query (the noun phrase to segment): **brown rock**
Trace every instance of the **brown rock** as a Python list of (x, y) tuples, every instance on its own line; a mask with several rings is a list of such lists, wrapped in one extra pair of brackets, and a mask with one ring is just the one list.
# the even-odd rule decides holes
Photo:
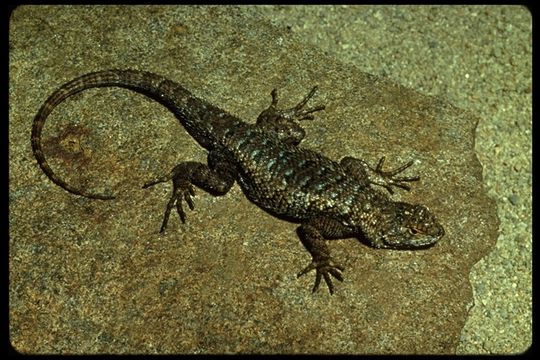
[[(495, 206), (482, 187), (482, 169), (474, 151), (474, 132), (478, 119), (444, 102), (364, 73), (292, 38), (290, 34), (258, 20), (235, 15), (235, 8), (182, 8), (173, 16), (170, 8), (89, 8), (27, 7), (18, 9), (11, 28), (12, 59), (10, 117), (10, 342), (21, 352), (78, 353), (453, 353), (472, 298), (468, 275), (472, 266), (494, 246), (498, 223)], [(30, 149), (31, 120), (46, 97), (66, 80), (99, 68), (135, 68), (161, 73), (228, 111), (252, 122), (270, 102), (270, 89), (278, 87), (284, 105), (292, 105), (316, 83), (320, 89), (316, 102), (327, 104), (326, 110), (306, 125), (307, 136), (303, 146), (318, 150), (337, 160), (348, 154), (374, 163), (385, 154), (388, 167), (413, 159), (417, 163), (408, 173), (422, 176), (410, 193), (398, 192), (394, 197), (427, 205), (439, 218), (447, 233), (435, 247), (421, 251), (376, 250), (351, 239), (330, 242), (334, 257), (346, 266), (344, 282), (337, 284), (334, 297), (323, 291), (311, 295), (313, 275), (296, 279), (296, 275), (311, 259), (294, 233), (297, 226), (274, 218), (247, 201), (237, 186), (223, 198), (213, 198), (199, 190), (185, 226), (172, 216), (166, 234), (158, 233), (171, 185), (142, 190), (141, 184), (186, 159), (204, 160), (205, 155), (167, 110), (137, 94), (115, 88), (86, 91), (57, 108), (44, 129), (44, 138), (58, 137), (77, 124), (82, 130), (75, 150), (61, 144), (49, 158), (54, 169), (72, 183), (115, 191), (119, 197), (112, 201), (94, 201), (73, 196), (51, 183), (37, 166)], [(29, 50), (23, 29), (38, 37), (31, 50), (48, 57), (48, 66), (24, 56)], [(68, 165), (72, 150), (85, 155), (74, 174)], [(125, 24), (129, 37), (120, 28), (114, 33), (105, 32), (103, 24)], [(151, 54), (130, 53), (135, 45), (152, 47)], [(43, 28), (38, 21), (45, 15), (58, 20)], [(148, 23), (156, 24), (155, 33), (149, 32)], [(101, 50), (94, 46), (106, 37)], [(63, 34), (61, 45), (54, 34)], [(76, 67), (68, 59), (80, 59)]]

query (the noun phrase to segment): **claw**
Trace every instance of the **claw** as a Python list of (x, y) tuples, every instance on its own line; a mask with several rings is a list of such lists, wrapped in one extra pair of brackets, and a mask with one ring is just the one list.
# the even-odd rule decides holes
[(313, 97), (318, 88), (318, 87), (316, 84), (309, 93), (309, 94), (305, 96), (303, 100), (296, 105), (293, 109), (297, 111), (304, 107), (305, 105), (309, 100), (309, 99)]
[[(321, 278), (321, 274), (318, 270), (316, 273), (316, 277), (314, 285), (312, 289), (312, 293), (315, 293), (317, 290), (320, 284)], [(332, 295), (333, 293), (333, 284), (330, 286), (329, 284), (329, 290)], [(325, 280), (326, 282), (326, 278), (325, 276)], [(331, 285), (331, 282), (330, 283)]]
[(412, 160), (402, 165), (395, 169), (387, 171), (383, 171), (383, 167), (385, 160), (385, 156), (382, 156), (379, 161), (376, 167), (371, 170), (378, 174), (383, 180), (384, 178), (384, 183), (380, 183), (377, 181), (372, 182), (385, 188), (390, 194), (394, 193), (392, 186), (398, 187), (408, 191), (411, 190), (409, 186), (402, 183), (407, 182), (411, 182), (420, 180), (419, 176), (404, 177), (400, 177), (396, 178), (395, 176), (414, 164)]
[(317, 265), (313, 262), (312, 261), (309, 265), (297, 274), (297, 278), (298, 278), (304, 275), (312, 270), (317, 268)]
[(185, 224), (186, 215), (184, 211), (182, 206), (182, 202), (180, 201), (176, 201), (176, 206), (177, 212), (180, 218), (182, 223)]
[(314, 95), (318, 88), (317, 86), (314, 86), (307, 96), (295, 106), (291, 108), (281, 110), (275, 109), (278, 103), (278, 96), (277, 89), (273, 89), (271, 93), (272, 101), (269, 109), (272, 108), (283, 117), (292, 120), (313, 120), (314, 116), (310, 114), (319, 111), (326, 109), (324, 105), (309, 108), (302, 110), (307, 103)]
[(274, 88), (271, 93), (272, 99), (271, 107), (275, 107), (276, 106), (278, 101), (277, 90), (278, 89)]
[(298, 273), (297, 278), (315, 269), (316, 271), (316, 276), (314, 285), (311, 292), (315, 293), (318, 289), (322, 278), (324, 278), (329, 290), (330, 294), (333, 295), (334, 293), (334, 286), (332, 280), (331, 275), (339, 281), (342, 282), (343, 280), (343, 275), (339, 272), (345, 270), (341, 265), (335, 264), (329, 259), (326, 260), (318, 261), (313, 260), (307, 267)]
[(164, 216), (164, 221), (163, 219), (162, 225), (160, 229), (160, 233), (164, 232), (165, 229), (167, 225), (170, 215), (171, 210), (174, 205), (176, 201), (176, 198), (174, 192), (173, 193), (167, 204), (166, 209)]
[(300, 120), (312, 120), (314, 119), (313, 115), (309, 115), (314, 112), (324, 110), (325, 106), (323, 105), (312, 108), (305, 109), (304, 111), (300, 111), (314, 95), (318, 88), (318, 86), (314, 86), (308, 95), (292, 109), (290, 109), (294, 111), (294, 115)]
[(298, 118), (298, 120), (312, 120), (315, 118), (314, 117), (311, 113), (323, 110), (325, 109), (325, 106), (323, 105), (312, 108), (310, 108), (305, 110), (305, 111), (297, 113), (296, 115)]
[(344, 268), (338, 265), (336, 265), (335, 268), (329, 268), (328, 271), (331, 275), (335, 277), (337, 280), (342, 282), (343, 281), (343, 277), (341, 273), (338, 271), (343, 271), (344, 269)]
[(165, 175), (157, 178), (153, 180), (148, 181), (141, 187), (143, 188), (147, 188), (155, 185), (159, 183), (166, 182), (172, 179), (174, 175), (174, 173), (172, 172), (170, 173)]
[[(172, 208), (175, 207), (182, 223), (185, 223), (186, 219), (186, 215), (182, 205), (182, 199), (186, 202), (191, 211), (194, 209), (194, 205), (192, 196), (195, 196), (195, 191), (193, 185), (188, 182), (183, 182), (177, 183), (175, 180), (174, 185), (173, 192), (167, 204), (161, 228), (160, 229), (160, 233), (164, 232), (167, 226)], [(143, 186), (143, 188), (147, 188), (156, 184), (170, 180), (176, 175), (174, 168), (171, 173), (153, 180), (146, 182)]]
[[(333, 295), (334, 291), (334, 287), (329, 274), (325, 272), (323, 273), (322, 273), (326, 283), (327, 283), (328, 288), (331, 295)], [(319, 275), (318, 273), (319, 277), (320, 277), (320, 272)], [(315, 288), (314, 290), (316, 290)]]
[(191, 196), (195, 196), (195, 192), (193, 186), (190, 184), (188, 184), (187, 188), (187, 192), (184, 192), (184, 199), (188, 205), (191, 211), (192, 210), (194, 209), (194, 204), (192, 199)]

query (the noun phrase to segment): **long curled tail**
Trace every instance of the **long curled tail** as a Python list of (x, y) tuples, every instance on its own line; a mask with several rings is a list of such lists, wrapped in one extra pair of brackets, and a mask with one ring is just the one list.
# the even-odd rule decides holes
[(74, 194), (94, 199), (107, 200), (116, 198), (114, 196), (90, 192), (84, 189), (77, 188), (67, 183), (56, 175), (51, 168), (48, 163), (43, 152), (41, 142), (41, 136), (45, 121), (55, 107), (67, 98), (86, 89), (98, 87), (107, 87), (114, 86), (126, 88), (140, 92), (157, 99), (163, 94), (163, 83), (170, 82), (163, 77), (152, 73), (133, 70), (107, 70), (97, 72), (89, 73), (66, 83), (53, 93), (43, 104), (34, 119), (32, 130), (31, 139), (33, 153), (39, 165), (43, 171), (49, 178), (53, 182), (64, 189)]

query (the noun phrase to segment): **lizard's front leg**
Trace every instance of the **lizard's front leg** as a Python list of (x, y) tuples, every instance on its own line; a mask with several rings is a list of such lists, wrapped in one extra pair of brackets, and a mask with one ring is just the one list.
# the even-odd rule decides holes
[(197, 162), (182, 162), (176, 166), (167, 174), (144, 184), (143, 189), (159, 183), (173, 180), (173, 189), (172, 194), (167, 204), (160, 232), (164, 231), (167, 225), (172, 208), (176, 206), (177, 211), (182, 223), (185, 223), (185, 212), (182, 205), (183, 200), (187, 203), (189, 208), (193, 211), (194, 207), (192, 198), (195, 194), (193, 186), (194, 185), (215, 196), (220, 196), (226, 194), (232, 187), (236, 178), (236, 173), (235, 166), (227, 161), (217, 152), (211, 152), (208, 156), (208, 165)]
[(330, 293), (333, 294), (334, 288), (331, 277), (332, 276), (338, 280), (343, 281), (341, 273), (344, 269), (340, 264), (335, 263), (326, 244), (326, 240), (344, 238), (349, 237), (353, 235), (353, 231), (337, 221), (330, 218), (321, 217), (312, 219), (302, 224), (297, 230), (297, 232), (303, 244), (312, 256), (312, 262), (297, 275), (297, 278), (313, 270), (316, 270), (316, 276), (314, 285), (312, 291), (315, 292), (318, 288), (320, 284), (321, 278), (324, 278)]

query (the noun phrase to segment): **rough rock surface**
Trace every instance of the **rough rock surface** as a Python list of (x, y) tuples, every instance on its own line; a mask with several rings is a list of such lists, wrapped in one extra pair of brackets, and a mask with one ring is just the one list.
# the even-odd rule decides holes
[[(495, 241), (498, 222), (494, 203), (486, 196), (482, 183), (482, 169), (474, 152), (474, 132), (478, 119), (442, 101), (358, 71), (256, 18), (240, 17), (233, 8), (205, 7), (26, 7), (18, 9), (11, 20), (10, 55), (10, 341), (17, 351), (41, 353), (453, 353), (472, 300), (468, 276), (471, 266), (489, 251)], [(349, 155), (375, 162), (386, 154), (388, 167), (414, 158), (416, 165), (410, 172), (422, 176), (410, 193), (398, 192), (395, 197), (425, 204), (437, 214), (447, 233), (438, 245), (425, 251), (374, 250), (353, 239), (330, 242), (334, 257), (346, 266), (344, 283), (337, 284), (334, 297), (323, 291), (311, 295), (312, 277), (296, 278), (295, 274), (311, 260), (294, 232), (297, 225), (277, 220), (249, 202), (237, 186), (225, 198), (214, 198), (198, 190), (194, 211), (188, 213), (186, 226), (173, 217), (164, 236), (158, 233), (171, 185), (142, 190), (142, 183), (185, 159), (204, 160), (205, 155), (167, 110), (142, 96), (122, 89), (93, 89), (71, 98), (51, 115), (44, 131), (44, 149), (54, 169), (71, 182), (98, 189), (109, 188), (120, 195), (113, 201), (94, 201), (70, 195), (50, 182), (40, 171), (30, 150), (30, 123), (44, 99), (62, 83), (86, 72), (106, 68), (137, 68), (163, 74), (234, 114), (251, 121), (270, 103), (270, 89), (278, 87), (283, 102), (294, 104), (314, 83), (319, 85), (318, 101), (327, 105), (326, 111), (305, 126), (308, 132), (304, 145), (336, 159)]]

